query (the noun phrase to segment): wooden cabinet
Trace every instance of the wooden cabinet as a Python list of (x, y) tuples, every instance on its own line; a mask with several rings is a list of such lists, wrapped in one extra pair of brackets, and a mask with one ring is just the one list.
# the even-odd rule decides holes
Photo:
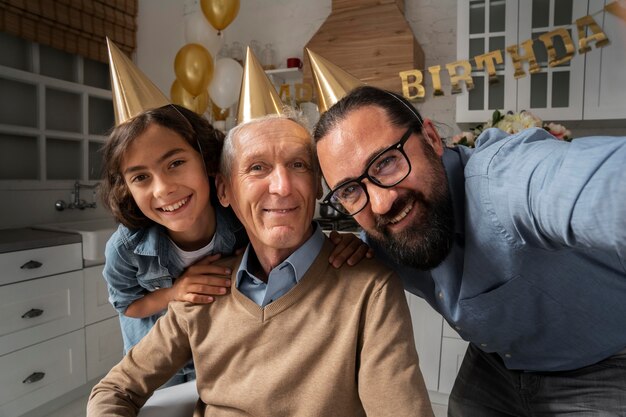
[[(616, 119), (626, 118), (626, 92), (618, 87), (626, 81), (626, 73), (623, 69), (623, 64), (626, 60), (626, 26), (624, 22), (609, 13), (595, 14), (594, 18), (609, 37), (611, 44), (600, 49), (592, 42), (590, 51), (584, 54), (578, 52), (576, 25), (571, 24), (587, 14), (602, 11), (608, 0), (535, 0), (531, 1), (511, 0), (459, 0), (457, 14), (457, 56), (459, 60), (472, 58), (488, 51), (501, 50), (505, 63), (496, 66), (499, 83), (488, 83), (486, 71), (477, 68), (473, 61), (472, 72), (475, 88), (469, 91), (464, 90), (457, 98), (457, 123), (482, 123), (490, 119), (494, 110), (517, 111), (528, 110), (545, 121)], [(570, 32), (576, 52), (570, 61), (555, 67), (549, 67), (546, 47), (538, 38), (543, 34), (559, 28), (564, 28)], [(505, 51), (506, 47), (519, 44), (530, 39), (534, 40), (533, 50), (541, 71), (529, 75), (528, 63), (522, 63), (526, 75), (516, 80), (510, 55)], [(564, 56), (565, 50), (563, 43), (559, 37), (553, 39), (557, 56)]]

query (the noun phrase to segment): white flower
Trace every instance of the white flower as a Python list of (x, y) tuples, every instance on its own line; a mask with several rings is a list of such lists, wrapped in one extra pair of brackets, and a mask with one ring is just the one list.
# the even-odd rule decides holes
[(529, 128), (542, 126), (541, 120), (528, 111), (521, 111), (523, 112), (512, 114), (507, 114), (499, 121), (494, 126), (510, 134), (518, 133), (522, 130)]

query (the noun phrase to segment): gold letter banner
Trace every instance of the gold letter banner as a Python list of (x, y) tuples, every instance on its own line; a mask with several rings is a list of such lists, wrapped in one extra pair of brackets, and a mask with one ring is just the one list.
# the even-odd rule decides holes
[[(583, 54), (591, 50), (589, 42), (594, 42), (597, 49), (609, 44), (608, 38), (593, 17), (598, 14), (607, 12), (626, 22), (626, 0), (616, 0), (606, 5), (602, 10), (578, 19), (569, 26), (575, 25), (578, 33), (578, 53)], [(543, 43), (547, 51), (549, 68), (567, 63), (572, 59), (576, 51), (572, 38), (566, 27), (561, 27), (539, 36), (539, 40)], [(519, 45), (513, 45), (506, 47), (506, 51), (510, 55), (514, 70), (514, 79), (526, 76), (523, 66), (524, 61), (528, 63), (528, 73), (533, 74), (541, 71), (541, 67), (537, 62), (533, 49), (534, 39), (522, 41)], [(460, 81), (465, 82), (468, 91), (474, 87), (470, 60), (461, 60), (446, 64), (451, 83), (451, 94), (461, 93)], [(402, 93), (408, 100), (421, 99), (425, 97), (423, 74), (419, 69), (398, 72), (402, 83)], [(478, 70), (485, 70), (491, 83), (498, 82), (496, 65), (503, 63), (502, 51), (496, 50), (472, 57)], [(427, 68), (432, 80), (434, 96), (444, 95), (442, 88), (440, 73), (441, 65), (435, 65)], [(565, 48), (563, 55), (559, 57), (554, 46), (554, 38), (560, 38)], [(591, 34), (587, 36), (586, 31), (588, 27)], [(463, 69), (459, 74), (459, 68)]]

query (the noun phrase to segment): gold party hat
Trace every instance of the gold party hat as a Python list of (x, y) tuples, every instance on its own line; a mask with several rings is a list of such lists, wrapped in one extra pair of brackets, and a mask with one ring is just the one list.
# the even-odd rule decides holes
[(161, 107), (170, 103), (166, 97), (130, 59), (107, 37), (107, 41), (109, 56), (112, 91), (116, 122), (116, 126), (146, 110)]
[(353, 89), (364, 84), (358, 79), (344, 70), (317, 54), (306, 48), (307, 53), (311, 67), (318, 97), (318, 105), (320, 113), (325, 112), (334, 104)]
[(283, 114), (283, 104), (272, 83), (267, 76), (261, 65), (248, 46), (246, 53), (246, 58), (239, 101), (237, 120), (239, 124), (270, 114)]

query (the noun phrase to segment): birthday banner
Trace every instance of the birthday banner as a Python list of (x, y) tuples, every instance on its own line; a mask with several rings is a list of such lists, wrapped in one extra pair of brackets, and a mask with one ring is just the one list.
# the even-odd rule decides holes
[[(547, 51), (548, 61), (548, 66), (553, 67), (564, 64), (572, 59), (576, 52), (572, 38), (566, 28), (572, 25), (576, 25), (578, 36), (578, 54), (584, 54), (591, 50), (590, 44), (594, 42), (596, 48), (605, 47), (610, 41), (592, 16), (608, 12), (626, 21), (626, 6), (618, 0), (605, 6), (602, 10), (580, 18), (570, 25), (559, 28), (541, 35), (537, 38), (543, 43)], [(467, 60), (456, 61), (445, 65), (451, 82), (451, 94), (457, 94), (461, 92), (460, 82), (464, 82), (467, 90), (471, 90), (474, 86), (470, 61), (474, 61), (478, 70), (484, 69), (488, 75), (490, 83), (498, 82), (495, 65), (503, 63), (503, 54), (501, 50), (496, 50), (479, 55)], [(528, 73), (533, 74), (541, 71), (541, 66), (537, 63), (533, 48), (534, 40), (530, 39), (519, 44), (506, 47), (506, 51), (509, 55), (513, 63), (515, 80), (527, 75), (522, 66), (524, 62), (528, 62)], [(408, 100), (424, 99), (426, 94), (423, 84), (424, 79), (422, 71), (417, 69), (398, 72), (402, 82), (402, 93)], [(441, 65), (427, 67), (433, 86), (433, 96), (444, 96), (441, 83)], [(565, 46), (565, 53), (558, 57), (554, 45), (554, 38), (560, 38)], [(585, 35), (588, 27), (590, 34)]]

